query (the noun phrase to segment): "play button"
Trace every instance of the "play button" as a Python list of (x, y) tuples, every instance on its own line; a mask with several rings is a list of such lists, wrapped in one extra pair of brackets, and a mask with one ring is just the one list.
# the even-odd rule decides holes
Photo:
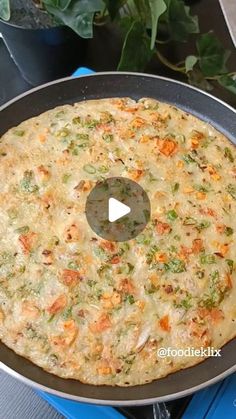
[(117, 177), (113, 177), (97, 183), (88, 196), (85, 211), (87, 220), (92, 230), (101, 237), (106, 240), (121, 242), (133, 239), (144, 230), (150, 218), (150, 202), (147, 194), (141, 186), (135, 182), (127, 178)]
[(109, 198), (109, 205), (108, 214), (108, 218), (110, 222), (114, 222), (118, 220), (126, 215), (130, 213), (131, 209), (126, 205), (114, 198)]

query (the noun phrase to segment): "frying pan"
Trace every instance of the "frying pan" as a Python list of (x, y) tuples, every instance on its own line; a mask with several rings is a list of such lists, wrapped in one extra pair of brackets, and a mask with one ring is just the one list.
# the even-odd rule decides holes
[[(132, 73), (119, 73), (99, 73), (74, 79), (68, 78), (46, 84), (16, 98), (0, 108), (0, 136), (10, 128), (29, 118), (62, 104), (71, 103), (87, 99), (94, 99), (106, 97), (123, 97), (127, 96), (136, 99), (143, 97), (152, 97), (175, 105), (210, 123), (227, 136), (230, 140), (236, 144), (236, 110), (216, 98), (197, 89), (176, 81), (156, 76)], [(214, 383), (224, 378), (236, 370), (236, 338), (222, 348), (221, 358), (210, 358), (195, 366), (172, 374), (166, 377), (144, 385), (125, 388), (106, 386), (95, 386), (81, 383), (70, 379), (66, 380), (49, 374), (27, 360), (17, 355), (0, 342), (0, 367), (7, 372), (26, 383), (45, 391), (67, 398), (90, 403), (116, 405), (141, 405), (183, 397)]]

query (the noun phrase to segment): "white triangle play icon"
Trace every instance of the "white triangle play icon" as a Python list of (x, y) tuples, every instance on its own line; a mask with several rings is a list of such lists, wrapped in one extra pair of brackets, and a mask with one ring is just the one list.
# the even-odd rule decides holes
[(118, 200), (114, 198), (109, 198), (108, 207), (108, 216), (109, 222), (114, 222), (126, 215), (130, 213), (131, 211), (130, 207), (124, 204)]

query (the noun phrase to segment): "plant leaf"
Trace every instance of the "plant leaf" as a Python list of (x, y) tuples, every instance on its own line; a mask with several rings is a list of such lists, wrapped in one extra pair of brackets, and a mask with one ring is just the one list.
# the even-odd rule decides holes
[(0, 18), (6, 21), (8, 21), (10, 18), (10, 0), (0, 0)]
[(190, 55), (186, 57), (185, 62), (185, 68), (187, 73), (192, 70), (193, 70), (193, 68), (198, 61), (198, 57), (197, 57), (193, 55)]
[(164, 21), (167, 23), (170, 37), (173, 40), (183, 42), (187, 40), (189, 34), (199, 33), (198, 16), (190, 16), (190, 8), (186, 6), (183, 0), (164, 0), (167, 6), (167, 10), (164, 17)]
[(230, 55), (230, 51), (226, 50), (225, 48), (218, 39), (211, 31), (209, 33), (201, 35), (197, 41), (196, 45), (199, 56), (199, 64), (203, 74), (207, 77), (216, 76), (214, 75), (222, 74), (227, 72), (226, 63)]
[(122, 50), (120, 61), (118, 65), (118, 70), (123, 71), (143, 71), (153, 55), (153, 51), (150, 50), (150, 44), (149, 46), (150, 39), (147, 37), (145, 25), (140, 21), (133, 21), (132, 25), (126, 35)]
[(63, 11), (68, 7), (71, 2), (71, 0), (58, 0), (58, 8), (59, 8)]
[(167, 7), (164, 1), (165, 0), (148, 0), (151, 12), (152, 29), (151, 36), (151, 43), (150, 48), (153, 49), (155, 45), (155, 42), (157, 34), (157, 28), (159, 17), (166, 11)]
[(109, 14), (111, 18), (111, 20), (113, 20), (117, 17), (117, 13), (118, 15), (120, 9), (127, 3), (127, 0), (104, 0), (104, 2), (108, 10)]
[(212, 85), (205, 79), (203, 74), (202, 73), (199, 69), (193, 69), (193, 70), (188, 72), (188, 79), (190, 84), (199, 88), (203, 90), (209, 91), (213, 89)]
[(53, 0), (46, 0), (45, 5), (47, 11), (64, 24), (72, 29), (80, 36), (84, 38), (92, 38), (93, 34), (93, 23), (94, 13), (102, 11), (104, 7), (104, 4), (102, 0), (72, 0), (69, 5), (65, 10), (61, 10), (57, 5), (57, 7), (53, 6)]
[(231, 77), (228, 75), (224, 75), (220, 77), (217, 80), (220, 85), (224, 87), (228, 90), (235, 94), (236, 94), (236, 80)]

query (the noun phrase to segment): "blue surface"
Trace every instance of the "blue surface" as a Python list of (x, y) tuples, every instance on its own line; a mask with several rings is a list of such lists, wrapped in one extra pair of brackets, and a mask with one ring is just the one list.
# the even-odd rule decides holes
[[(223, 381), (198, 392), (194, 395), (183, 416), (182, 419), (221, 419), (224, 417), (231, 419), (236, 418), (236, 373), (233, 376)], [(99, 406), (75, 402), (45, 393), (40, 391), (38, 394), (49, 403), (64, 416), (69, 419), (85, 419), (124, 419), (124, 416), (122, 415), (112, 407)], [(94, 71), (85, 67), (81, 67), (74, 72), (72, 76), (78, 76), (95, 73)]]
[(236, 418), (236, 373), (227, 379), (214, 385), (207, 388), (195, 394), (181, 419), (221, 419), (225, 417), (228, 419)]
[(122, 415), (112, 407), (104, 406), (99, 406), (81, 403), (64, 399), (60, 397), (54, 396), (41, 391), (37, 393), (58, 411), (68, 419), (85, 419), (83, 418), (90, 419), (125, 419), (123, 415)]

